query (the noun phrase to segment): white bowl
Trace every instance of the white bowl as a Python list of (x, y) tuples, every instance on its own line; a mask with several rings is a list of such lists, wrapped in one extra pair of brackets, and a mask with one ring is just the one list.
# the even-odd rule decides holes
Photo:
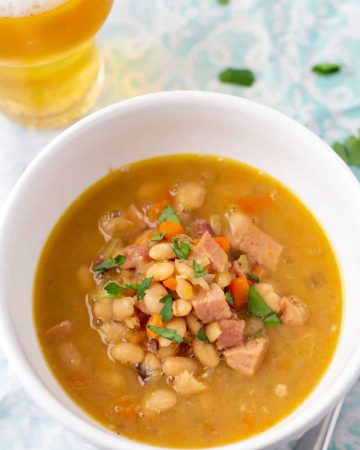
[(328, 146), (308, 130), (284, 115), (265, 107), (237, 97), (211, 93), (186, 91), (154, 94), (127, 100), (93, 114), (74, 125), (58, 137), (34, 160), (14, 188), (5, 209), (0, 231), (0, 326), (4, 348), (17, 373), (34, 400), (68, 428), (101, 447), (116, 449), (143, 450), (150, 447), (111, 433), (83, 413), (61, 389), (45, 363), (37, 341), (32, 315), (32, 292), (34, 275), (41, 250), (52, 228), (60, 216), (76, 197), (111, 169), (129, 162), (158, 155), (181, 153), (207, 153), (227, 156), (260, 168), (283, 182), (309, 207), (325, 230), (336, 254), (342, 276), (345, 302), (340, 340), (332, 363), (318, 386), (296, 411), (272, 428), (252, 438), (226, 446), (227, 449), (248, 450), (268, 448), (297, 437), (316, 424), (344, 395), (355, 381), (360, 371), (360, 282), (358, 261), (360, 252), (360, 191), (358, 182), (347, 167)]

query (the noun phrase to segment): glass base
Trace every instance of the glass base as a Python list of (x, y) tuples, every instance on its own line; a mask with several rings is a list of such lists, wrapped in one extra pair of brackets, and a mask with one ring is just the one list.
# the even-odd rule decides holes
[(94, 103), (99, 93), (104, 77), (103, 63), (100, 58), (95, 43), (91, 41), (74, 53), (59, 61), (44, 65), (27, 67), (8, 67), (0, 66), (0, 111), (12, 120), (27, 126), (42, 128), (58, 127), (69, 123), (85, 114)]

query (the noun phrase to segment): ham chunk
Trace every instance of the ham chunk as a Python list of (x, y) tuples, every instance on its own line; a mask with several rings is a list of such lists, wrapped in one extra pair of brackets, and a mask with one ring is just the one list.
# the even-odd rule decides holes
[(294, 296), (285, 297), (285, 296), (280, 299), (280, 316), (283, 323), (292, 326), (299, 326), (305, 324), (308, 318), (308, 310), (307, 305)]
[(204, 323), (208, 323), (219, 320), (228, 318), (232, 315), (223, 290), (216, 284), (214, 283), (210, 285), (209, 290), (203, 290), (193, 299), (192, 303), (196, 316)]
[(217, 340), (217, 347), (220, 349), (224, 349), (241, 345), (243, 341), (243, 336), (245, 324), (244, 320), (232, 319), (224, 319), (219, 322), (221, 330), (221, 334)]
[(214, 269), (218, 272), (222, 272), (226, 269), (228, 261), (228, 256), (214, 239), (213, 239), (208, 231), (205, 231), (196, 247), (196, 252), (199, 254), (203, 253), (208, 257)]
[(65, 320), (53, 326), (46, 331), (46, 336), (50, 337), (52, 339), (61, 340), (67, 338), (70, 334), (73, 328), (73, 324), (70, 320)]
[(243, 252), (254, 262), (258, 263), (270, 270), (275, 270), (283, 247), (267, 234), (254, 225), (246, 215), (240, 213), (236, 213), (229, 217), (230, 231), (230, 238), (231, 244), (234, 248)]
[(125, 263), (121, 265), (121, 269), (136, 269), (140, 267), (145, 263), (150, 261), (149, 252), (149, 244), (133, 244), (121, 249), (120, 253), (126, 256)]
[(236, 370), (241, 374), (251, 376), (258, 370), (264, 359), (269, 345), (268, 339), (264, 337), (253, 339), (240, 346), (225, 350), (224, 355), (228, 366)]

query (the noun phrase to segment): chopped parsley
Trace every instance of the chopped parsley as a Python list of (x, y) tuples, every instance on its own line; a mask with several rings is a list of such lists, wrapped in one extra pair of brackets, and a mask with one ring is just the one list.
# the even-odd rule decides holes
[(230, 0), (218, 0), (218, 3), (222, 5), (228, 5), (230, 2)]
[(171, 206), (171, 205), (168, 204), (163, 210), (161, 214), (158, 219), (160, 223), (164, 222), (165, 221), (172, 222), (180, 224), (181, 223), (180, 220), (175, 213), (175, 212)]
[(135, 288), (137, 291), (137, 296), (138, 300), (142, 300), (143, 299), (145, 295), (145, 291), (149, 288), (152, 281), (152, 277), (148, 277), (143, 280), (138, 284), (136, 285), (132, 285), (132, 288)]
[(332, 75), (339, 72), (341, 69), (341, 65), (334, 63), (320, 63), (315, 65), (311, 68), (312, 72), (322, 76), (327, 76)]
[(194, 260), (193, 262), (193, 266), (195, 277), (195, 278), (199, 278), (207, 274), (207, 272), (205, 268), (204, 268), (200, 265)]
[(173, 250), (176, 255), (179, 259), (181, 259), (185, 260), (189, 254), (191, 250), (190, 246), (178, 238), (175, 238), (173, 244)]
[(260, 281), (260, 278), (256, 275), (252, 273), (247, 273), (247, 277), (251, 279), (253, 281), (257, 283), (261, 282)]
[(230, 292), (226, 292), (225, 294), (226, 300), (229, 304), (234, 305), (234, 297), (232, 296)]
[(210, 342), (207, 336), (203, 327), (202, 327), (198, 330), (197, 337), (198, 339), (202, 341), (204, 341), (210, 343)]
[(94, 273), (95, 272), (103, 272), (117, 267), (120, 265), (124, 264), (126, 257), (127, 256), (119, 254), (114, 258), (108, 258), (104, 260), (104, 261), (93, 268)]
[(96, 297), (99, 299), (107, 298), (114, 299), (121, 297), (123, 294), (127, 289), (123, 287), (122, 287), (116, 282), (109, 282), (105, 285), (104, 289), (106, 292), (106, 294)]
[(360, 167), (360, 133), (358, 133), (358, 136), (350, 136), (346, 139), (344, 143), (337, 142), (333, 144), (333, 149), (347, 164), (355, 166)]
[(255, 77), (252, 71), (245, 69), (227, 68), (220, 73), (218, 77), (220, 82), (226, 83), (249, 87), (255, 82)]
[(163, 232), (162, 232), (158, 234), (156, 234), (152, 236), (151, 241), (162, 241), (166, 234), (166, 231), (165, 231)]
[(278, 325), (282, 323), (279, 317), (267, 304), (262, 297), (253, 286), (249, 286), (248, 302), (247, 311), (250, 316), (258, 317), (263, 320), (264, 324), (270, 326), (274, 325)]
[(183, 341), (182, 337), (178, 334), (176, 330), (169, 328), (155, 327), (157, 326), (151, 325), (147, 325), (147, 328), (151, 330), (151, 331), (159, 336), (166, 338), (174, 342), (179, 344), (183, 342)]
[(160, 312), (162, 317), (162, 321), (165, 323), (172, 319), (173, 315), (172, 310), (172, 305), (173, 299), (171, 295), (167, 294), (166, 296), (162, 297), (159, 301), (164, 304), (164, 305)]

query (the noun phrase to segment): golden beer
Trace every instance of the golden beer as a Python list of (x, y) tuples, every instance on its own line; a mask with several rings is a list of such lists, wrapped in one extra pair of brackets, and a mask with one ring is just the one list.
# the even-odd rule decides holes
[(85, 112), (95, 99), (101, 74), (99, 58), (92, 39), (105, 20), (111, 8), (113, 0), (0, 0), (0, 109), (7, 115), (17, 121), (33, 126), (57, 126), (72, 120)]

